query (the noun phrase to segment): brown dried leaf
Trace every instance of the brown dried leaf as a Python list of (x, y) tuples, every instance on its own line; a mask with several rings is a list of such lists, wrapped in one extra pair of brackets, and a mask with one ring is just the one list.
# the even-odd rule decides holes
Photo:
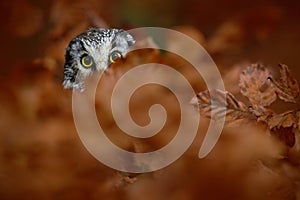
[(296, 128), (300, 130), (300, 111), (298, 111), (297, 113), (296, 111), (296, 115), (297, 123), (296, 121), (297, 125), (296, 123)]
[(202, 92), (197, 95), (197, 102), (199, 106), (200, 112), (200, 113), (209, 118), (218, 119), (222, 118), (222, 117), (226, 116), (226, 122), (231, 122), (238, 119), (242, 119), (249, 118), (250, 113), (247, 107), (243, 103), (239, 101), (230, 93), (226, 91), (225, 92), (220, 90), (215, 90), (209, 91), (207, 90)]
[(268, 125), (270, 129), (277, 128), (296, 127), (297, 125), (297, 118), (294, 111), (287, 111), (287, 112), (280, 114), (276, 114), (271, 117), (268, 122)]
[(270, 109), (268, 109), (262, 106), (256, 105), (251, 107), (250, 106), (249, 110), (252, 114), (256, 116), (258, 122), (266, 122), (266, 123), (268, 122), (270, 117), (273, 116), (274, 112)]
[(299, 95), (299, 86), (296, 79), (293, 76), (288, 68), (288, 66), (283, 64), (279, 64), (280, 70), (280, 79), (277, 81), (273, 80), (272, 77), (270, 79), (276, 87), (276, 92), (279, 98), (287, 102), (291, 102), (295, 103), (297, 102), (297, 98)]
[(276, 128), (275, 128), (271, 130), (271, 134), (275, 136), (282, 142), (286, 145), (290, 147), (293, 147), (295, 144), (295, 133), (293, 131), (293, 127), (283, 128), (282, 127), (278, 129)]
[(244, 70), (240, 76), (240, 80), (239, 84), (241, 93), (248, 98), (252, 105), (268, 106), (273, 102), (276, 100), (276, 94), (275, 89), (268, 78), (271, 76), (269, 70), (262, 65), (260, 64), (253, 64), (250, 66), (245, 70)]

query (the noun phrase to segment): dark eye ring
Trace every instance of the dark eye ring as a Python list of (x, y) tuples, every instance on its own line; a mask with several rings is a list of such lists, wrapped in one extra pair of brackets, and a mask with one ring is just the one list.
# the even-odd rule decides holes
[(84, 67), (89, 68), (92, 66), (93, 66), (93, 58), (91, 56), (87, 55), (83, 56), (81, 59), (81, 63)]
[(116, 60), (122, 57), (121, 53), (117, 51), (115, 51), (111, 53), (109, 57), (110, 64), (111, 63), (115, 63)]

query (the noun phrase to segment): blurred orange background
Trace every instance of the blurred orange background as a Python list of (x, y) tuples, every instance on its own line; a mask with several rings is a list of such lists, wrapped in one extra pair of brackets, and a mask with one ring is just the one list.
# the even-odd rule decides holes
[[(198, 159), (197, 155), (209, 120), (203, 119), (200, 124), (199, 133), (193, 144), (181, 158), (171, 165), (156, 172), (138, 175), (128, 175), (120, 173), (104, 165), (91, 156), (82, 144), (76, 132), (72, 116), (71, 99), (71, 92), (62, 88), (63, 69), (65, 49), (71, 39), (80, 33), (91, 27), (116, 28), (126, 29), (149, 26), (172, 28), (182, 32), (197, 40), (212, 56), (223, 76), (227, 91), (240, 95), (237, 86), (240, 71), (245, 63), (262, 62), (276, 73), (278, 63), (283, 63), (289, 66), (297, 80), (300, 81), (299, 57), (300, 47), (300, 1), (266, 0), (262, 1), (212, 0), (184, 0), (148, 0), (144, 1), (130, 0), (115, 1), (111, 0), (47, 0), (43, 1), (31, 0), (2, 0), (0, 4), (1, 41), (0, 94), (0, 199), (175, 199), (300, 199), (300, 159), (299, 146), (295, 146), (289, 159), (282, 159), (287, 150), (275, 139), (266, 134), (263, 128), (255, 124), (246, 124), (242, 129), (238, 126), (224, 129), (221, 139), (206, 159)], [(146, 141), (127, 137), (116, 127), (106, 101), (116, 80), (134, 64), (152, 62), (168, 64), (183, 73), (188, 78), (196, 93), (204, 90), (205, 86), (201, 78), (194, 76), (187, 63), (171, 55), (162, 55), (153, 49), (132, 53), (124, 62), (112, 67), (115, 78), (105, 77), (99, 91), (101, 98), (96, 103), (97, 110), (104, 118), (103, 125), (114, 142), (123, 148), (134, 151), (146, 151), (160, 147), (167, 143), (176, 131), (180, 114), (173, 96), (167, 92), (150, 86), (134, 96), (131, 107), (134, 120), (141, 124), (147, 123), (147, 113), (150, 105), (158, 102), (166, 106), (169, 116), (168, 122), (158, 137), (154, 137)], [(276, 109), (290, 108), (278, 104)]]

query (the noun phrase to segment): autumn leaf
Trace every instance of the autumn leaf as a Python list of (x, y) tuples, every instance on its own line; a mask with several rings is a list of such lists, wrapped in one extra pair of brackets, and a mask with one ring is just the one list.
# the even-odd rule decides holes
[(293, 147), (295, 143), (295, 135), (294, 128), (299, 128), (299, 110), (298, 112), (292, 111), (288, 111), (280, 114), (275, 114), (271, 117), (269, 119), (267, 123), (271, 132), (271, 134), (276, 136), (279, 140), (289, 147)]
[(268, 124), (270, 129), (277, 128), (279, 128), (284, 127), (282, 128), (291, 127), (296, 127), (297, 125), (297, 116), (296, 116), (294, 111), (287, 111), (287, 112), (279, 114), (276, 114), (269, 119)]
[(296, 129), (297, 127), (300, 131), (300, 111), (298, 111), (297, 113), (296, 111), (296, 116), (297, 120)]
[(242, 119), (249, 118), (250, 113), (247, 107), (241, 102), (237, 100), (236, 99), (232, 94), (226, 91), (225, 92), (220, 90), (215, 89), (215, 90), (208, 91), (208, 90), (202, 92), (197, 95), (197, 102), (199, 106), (200, 112), (202, 114), (207, 117), (215, 119), (219, 119), (225, 116), (226, 116), (226, 122), (231, 122), (238, 119)]
[(269, 120), (269, 118), (273, 116), (274, 112), (272, 110), (259, 105), (249, 106), (249, 111), (255, 116), (256, 116), (258, 122), (263, 122), (267, 123)]
[(276, 87), (276, 92), (279, 98), (287, 102), (297, 103), (297, 98), (299, 95), (299, 86), (296, 79), (293, 76), (287, 66), (288, 65), (280, 64), (279, 63), (280, 71), (280, 79), (277, 81), (270, 77), (269, 78)]
[(248, 98), (252, 105), (268, 106), (273, 102), (275, 101), (277, 97), (276, 94), (274, 86), (272, 85), (270, 80), (268, 79), (271, 75), (268, 69), (263, 66), (264, 65), (258, 64), (252, 64), (252, 65), (242, 72), (240, 76), (240, 80), (239, 84), (241, 93)]
[(248, 98), (252, 105), (247, 107), (244, 103), (239, 101), (230, 93), (226, 91), (217, 90), (205, 91), (200, 93), (193, 99), (195, 104), (199, 105), (200, 112), (203, 116), (214, 119), (219, 119), (226, 116), (226, 122), (233, 122), (239, 119), (255, 120), (268, 126), (268, 129), (272, 135), (277, 137), (281, 142), (290, 147), (295, 146), (295, 129), (300, 129), (300, 110), (291, 110), (278, 114), (268, 107), (272, 103), (277, 99), (277, 94), (282, 99), (289, 102), (296, 102), (296, 99), (299, 95), (299, 87), (296, 80), (293, 77), (288, 69), (286, 65), (280, 65), (281, 69), (281, 76), (279, 81), (277, 82), (273, 80), (270, 72), (262, 64), (253, 64), (241, 73), (239, 85), (241, 93)]

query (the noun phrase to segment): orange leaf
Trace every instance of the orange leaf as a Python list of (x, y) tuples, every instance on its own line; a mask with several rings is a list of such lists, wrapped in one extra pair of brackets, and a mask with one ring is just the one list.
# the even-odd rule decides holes
[(202, 114), (207, 117), (215, 119), (219, 119), (225, 116), (227, 117), (225, 121), (230, 122), (239, 119), (249, 118), (250, 113), (247, 107), (241, 102), (237, 100), (236, 99), (232, 94), (226, 91), (225, 92), (220, 90), (214, 90), (209, 91), (207, 90), (202, 92), (197, 95), (197, 102), (199, 106), (200, 112)]
[(268, 123), (270, 129), (273, 129), (274, 127), (278, 128), (283, 127), (283, 128), (290, 127), (296, 127), (297, 125), (297, 118), (294, 111), (287, 111), (287, 112), (280, 114), (273, 115), (269, 120)]
[(240, 88), (242, 94), (248, 98), (252, 105), (268, 106), (277, 99), (275, 89), (268, 78), (271, 76), (270, 73), (267, 68), (260, 64), (253, 64), (250, 66), (245, 70), (244, 70), (240, 76), (240, 80), (239, 84)]
[(272, 110), (259, 105), (257, 105), (249, 107), (249, 111), (255, 115), (257, 119), (258, 122), (262, 121), (264, 122), (268, 122), (269, 119), (272, 115), (273, 117), (274, 112)]
[(276, 87), (276, 91), (278, 95), (279, 98), (287, 102), (291, 102), (295, 103), (297, 102), (297, 98), (299, 95), (299, 86), (296, 79), (295, 79), (286, 65), (282, 64), (279, 65), (280, 69), (280, 73), (281, 75), (279, 80), (277, 81), (273, 80), (271, 76), (270, 79)]
[(297, 113), (296, 111), (296, 115), (297, 123), (296, 121), (297, 125), (296, 123), (296, 128), (300, 130), (300, 111), (298, 111)]

